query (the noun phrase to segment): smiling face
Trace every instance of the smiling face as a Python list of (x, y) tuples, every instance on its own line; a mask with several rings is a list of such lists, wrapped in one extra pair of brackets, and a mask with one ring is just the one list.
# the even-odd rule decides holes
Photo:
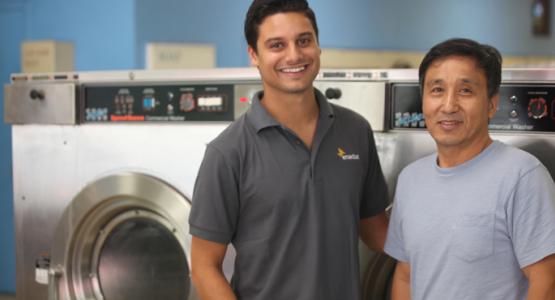
[(265, 94), (279, 94), (302, 93), (312, 90), (312, 84), (319, 70), (320, 64), (320, 50), (314, 29), (309, 19), (301, 13), (289, 12), (275, 14), (265, 18), (258, 29), (257, 51), (249, 46), (248, 51), (252, 64), (258, 67), (262, 78)]
[(426, 72), (423, 87), (423, 111), (426, 121), (426, 127), (436, 142), (439, 152), (446, 150), (454, 150), (468, 154), (472, 157), (482, 151), (491, 141), (488, 131), (488, 121), (494, 115), (497, 108), (498, 95), (488, 98), (487, 82), (484, 70), (478, 67), (476, 61), (472, 58), (460, 56), (449, 56), (433, 62)]

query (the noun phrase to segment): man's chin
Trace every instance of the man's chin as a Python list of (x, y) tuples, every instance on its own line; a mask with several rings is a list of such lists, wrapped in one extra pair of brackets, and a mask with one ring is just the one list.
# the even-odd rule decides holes
[(461, 139), (453, 136), (432, 136), (435, 142), (438, 147), (448, 147), (446, 148), (452, 147), (456, 147), (460, 145), (461, 141)]
[(313, 89), (313, 86), (311, 85), (305, 85), (301, 86), (288, 86), (283, 88), (282, 90), (287, 93), (294, 94), (302, 94)]

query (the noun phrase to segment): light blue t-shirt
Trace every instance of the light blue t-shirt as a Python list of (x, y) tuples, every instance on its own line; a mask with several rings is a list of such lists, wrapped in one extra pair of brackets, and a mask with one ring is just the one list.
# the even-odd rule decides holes
[(393, 211), (384, 252), (401, 261), (408, 262), (411, 267), (411, 299), (438, 299), (503, 299), (525, 299), (528, 288), (528, 282), (521, 269), (555, 252), (555, 185), (546, 168), (533, 156), (519, 149), (495, 141), (481, 153), (471, 160), (452, 168), (440, 168), (437, 164), (435, 154), (423, 158), (407, 166), (399, 176)]

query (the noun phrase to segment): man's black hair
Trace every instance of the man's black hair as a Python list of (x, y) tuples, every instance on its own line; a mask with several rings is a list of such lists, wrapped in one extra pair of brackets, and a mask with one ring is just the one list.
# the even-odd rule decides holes
[(250, 6), (246, 15), (244, 26), (244, 32), (248, 45), (257, 51), (257, 41), (259, 34), (259, 27), (266, 17), (279, 13), (294, 12), (302, 13), (310, 20), (316, 35), (316, 39), (318, 39), (318, 29), (315, 14), (309, 6), (307, 0), (254, 0)]
[(502, 57), (498, 50), (491, 46), (485, 44), (481, 44), (473, 40), (461, 38), (455, 38), (447, 40), (436, 45), (426, 54), (419, 67), (419, 81), (421, 90), (423, 92), (426, 73), (430, 65), (435, 61), (452, 56), (459, 56), (473, 58), (479, 67), (484, 71), (487, 81), (488, 96), (490, 99), (499, 92), (499, 88), (501, 81), (501, 75)]

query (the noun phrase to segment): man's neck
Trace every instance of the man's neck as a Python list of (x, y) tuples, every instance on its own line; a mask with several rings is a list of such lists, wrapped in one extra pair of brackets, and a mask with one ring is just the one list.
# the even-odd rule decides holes
[(477, 156), (485, 150), (493, 141), (488, 135), (485, 139), (478, 141), (471, 146), (462, 147), (460, 146), (454, 146), (450, 147), (444, 146), (438, 146), (438, 162), (439, 167), (444, 168), (451, 168), (466, 162), (472, 159)]
[(310, 150), (316, 130), (319, 113), (319, 108), (314, 89), (310, 89), (302, 93), (277, 93), (271, 90), (265, 89), (261, 104), (273, 118), (275, 118), (279, 123), (293, 131), (305, 144)]
[(265, 90), (263, 98), (261, 102), (262, 106), (281, 124), (292, 129), (301, 126), (303, 126), (318, 119), (319, 109), (314, 90), (313, 88), (302, 93), (277, 93), (270, 90)]

